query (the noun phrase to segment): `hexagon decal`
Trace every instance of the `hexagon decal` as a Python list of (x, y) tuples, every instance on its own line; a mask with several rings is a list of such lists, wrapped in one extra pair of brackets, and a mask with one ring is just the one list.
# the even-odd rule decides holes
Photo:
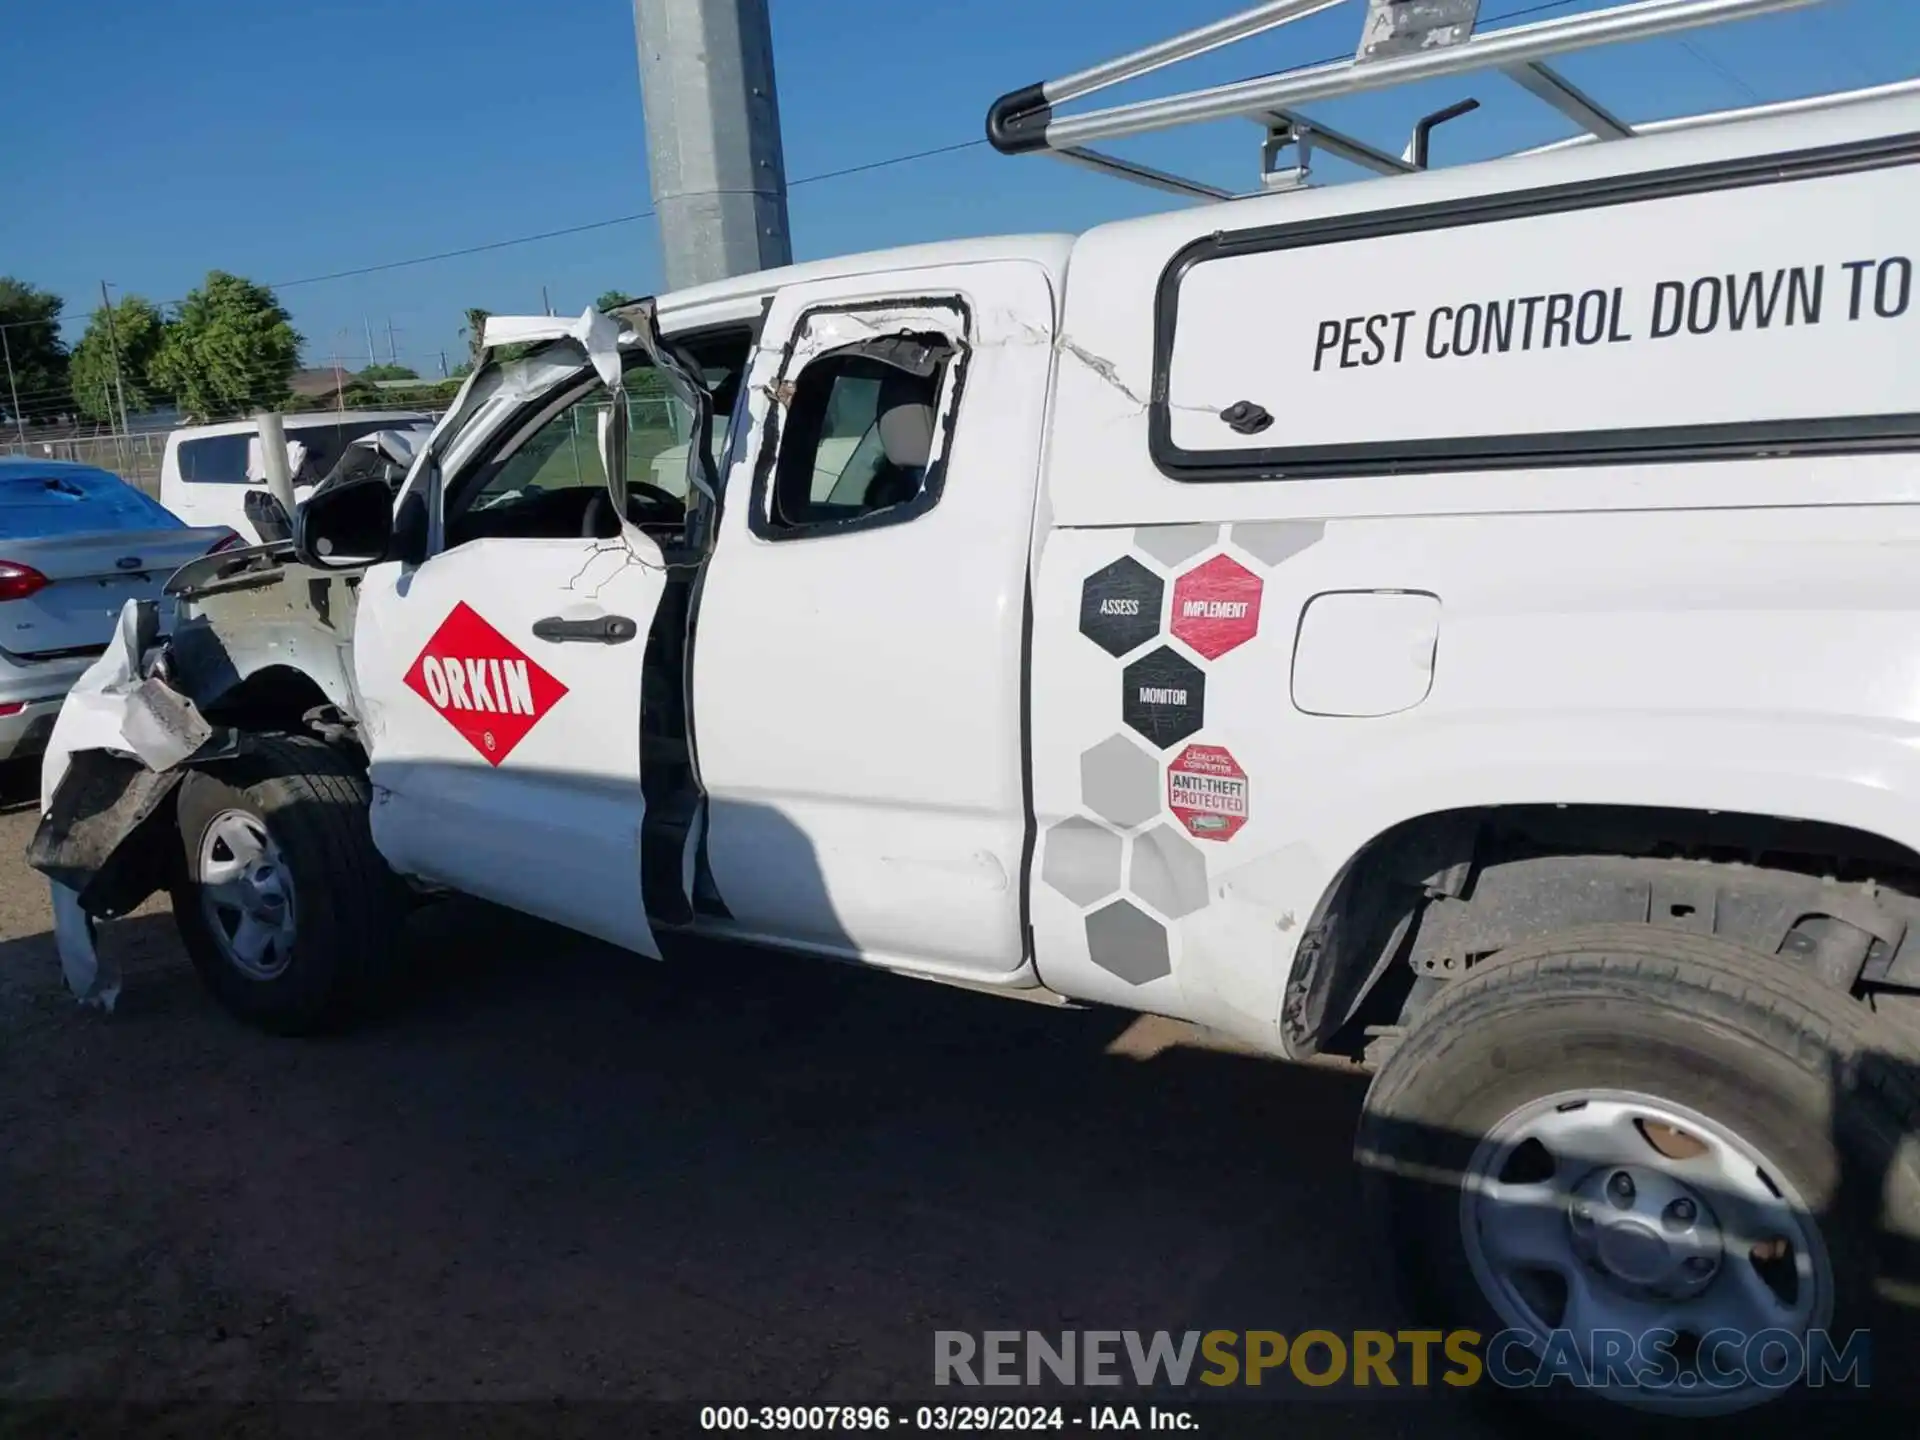
[(1169, 567), (1177, 565), (1214, 544), (1219, 536), (1219, 525), (1184, 524), (1143, 527), (1136, 529), (1134, 543), (1140, 550)]
[(1212, 745), (1190, 745), (1167, 769), (1167, 795), (1169, 807), (1189, 833), (1202, 840), (1229, 841), (1243, 827), (1250, 815), (1250, 783), (1245, 772), (1227, 749)]
[(1120, 888), (1122, 839), (1089, 819), (1074, 817), (1056, 824), (1046, 832), (1042, 871), (1043, 881), (1077, 904), (1087, 906), (1112, 894)]
[(1159, 923), (1132, 904), (1121, 899), (1087, 916), (1085, 923), (1091, 958), (1096, 965), (1132, 985), (1141, 985), (1171, 974), (1167, 934)]
[(1197, 732), (1203, 724), (1205, 677), (1198, 667), (1163, 645), (1127, 666), (1123, 673), (1122, 715), (1126, 724), (1163, 750)]
[(1135, 839), (1129, 878), (1129, 891), (1169, 919), (1179, 919), (1204, 907), (1210, 901), (1205, 859), (1201, 852), (1170, 825), (1161, 824)]
[(1083, 583), (1079, 623), (1081, 633), (1117, 658), (1154, 638), (1159, 632), (1165, 582), (1132, 557), (1124, 557), (1089, 576)]
[(1204, 658), (1214, 660), (1254, 637), (1258, 630), (1262, 585), (1261, 578), (1224, 554), (1202, 564), (1175, 581), (1171, 632)]
[(1317, 543), (1324, 537), (1325, 522), (1278, 521), (1243, 523), (1232, 525), (1231, 536), (1232, 542), (1269, 566), (1277, 566)]
[(1160, 812), (1161, 796), (1158, 762), (1124, 735), (1116, 735), (1083, 753), (1080, 760), (1083, 804), (1111, 823), (1130, 829), (1155, 817)]

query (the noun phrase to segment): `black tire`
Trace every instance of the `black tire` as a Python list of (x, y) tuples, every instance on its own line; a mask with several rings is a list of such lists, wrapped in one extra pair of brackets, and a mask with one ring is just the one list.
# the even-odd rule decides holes
[[(374, 847), (369, 822), (370, 790), (364, 775), (351, 760), (320, 741), (305, 737), (254, 737), (246, 753), (188, 776), (182, 782), (176, 811), (184, 858), (171, 894), (176, 924), (195, 968), (223, 1007), (253, 1025), (278, 1034), (311, 1034), (333, 1028), (351, 1016), (389, 967), (404, 909), (403, 890)], [(263, 978), (237, 965), (202, 906), (199, 869), (203, 838), (217, 818), (234, 811), (257, 818), (272, 839), (291, 884), (295, 920), (293, 940), (280, 972)]]
[(1797, 1388), (1731, 1416), (1676, 1418), (1628, 1410), (1616, 1399), (1559, 1385), (1504, 1394), (1547, 1407), (1558, 1421), (1616, 1436), (1623, 1427), (1695, 1434), (1723, 1427), (1744, 1437), (1805, 1425), (1810, 1405), (1837, 1414), (1911, 1406), (1910, 1357), (1916, 1354), (1914, 1312), (1885, 1302), (1886, 1286), (1910, 1285), (1920, 1231), (1920, 1076), (1912, 1049), (1855, 1002), (1781, 960), (1710, 937), (1643, 926), (1604, 926), (1542, 938), (1495, 957), (1443, 993), (1384, 1062), (1369, 1090), (1357, 1145), (1374, 1217), (1400, 1289), (1420, 1325), (1473, 1329), (1490, 1339), (1506, 1325), (1475, 1277), (1463, 1233), (1461, 1180), (1481, 1139), (1522, 1106), (1566, 1091), (1635, 1091), (1685, 1107), (1749, 1140), (1809, 1204), (1832, 1268), (1834, 1308), (1826, 1329), (1842, 1341), (1857, 1328), (1872, 1331), (1872, 1390)]

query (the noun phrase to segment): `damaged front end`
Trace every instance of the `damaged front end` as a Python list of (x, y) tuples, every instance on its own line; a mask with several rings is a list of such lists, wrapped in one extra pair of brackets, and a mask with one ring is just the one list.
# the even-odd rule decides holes
[[(111, 644), (74, 686), (55, 723), (42, 766), (42, 817), (27, 858), (50, 882), (62, 968), (78, 999), (111, 1009), (119, 979), (103, 970), (94, 941), (94, 921), (122, 916), (181, 877), (186, 858), (176, 835), (177, 794), (198, 769), (242, 755), (260, 734), (309, 734), (366, 757), (362, 723), (370, 718), (354, 683), (353, 640), (360, 583), (367, 566), (407, 554), (327, 561), (298, 539), (206, 556), (178, 570), (165, 588), (175, 614), (170, 636), (163, 639), (155, 602), (130, 603), (121, 615)], [(455, 468), (532, 404), (595, 371), (618, 398), (623, 392), (623, 349), (638, 347), (694, 418), (686, 466), (701, 545), (710, 543), (718, 489), (711, 446), (712, 401), (695, 362), (662, 337), (653, 300), (641, 300), (610, 317), (590, 308), (578, 318), (490, 316), (483, 337), (483, 357), (412, 460), (396, 496), (396, 531), (412, 510), (420, 513), (421, 554), (432, 553), (444, 525), (441, 466)], [(624, 478), (626, 404), (614, 403), (602, 442), (607, 474)], [(373, 475), (342, 472), (317, 487), (296, 516), (296, 538), (324, 494), (379, 482)]]
[(49, 879), (62, 974), (78, 1000), (111, 1010), (119, 992), (118, 977), (100, 964), (93, 922), (123, 916), (172, 883), (182, 855), (174, 839), (174, 804), (179, 784), (197, 768), (239, 755), (254, 731), (301, 729), (351, 733), (356, 706), (352, 688), (351, 639), (356, 576), (317, 572), (297, 563), (285, 543), (211, 555), (180, 570), (166, 587), (177, 614), (171, 637), (162, 639), (157, 602), (131, 602), (122, 610), (110, 645), (75, 684), (59, 714), (42, 763), (41, 820), (28, 849), (28, 863)]

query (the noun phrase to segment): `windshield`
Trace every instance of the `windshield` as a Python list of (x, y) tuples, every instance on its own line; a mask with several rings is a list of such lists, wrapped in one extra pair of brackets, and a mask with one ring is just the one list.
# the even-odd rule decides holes
[[(534, 396), (525, 383), (515, 384), (511, 365), (478, 404), (471, 393), (459, 409), (467, 418), (449, 448), (457, 453), (447, 467), (446, 536), (449, 547), (482, 537), (575, 537), (604, 522), (593, 507), (606, 495), (603, 440), (614, 399), (607, 387), (584, 362)], [(672, 531), (682, 527), (690, 510), (688, 465), (693, 416), (640, 349), (623, 355), (622, 385), (627, 406), (626, 489), (629, 522)], [(743, 328), (694, 336), (684, 346), (714, 402), (711, 443), (714, 462), (726, 451), (734, 402), (752, 345), (751, 331)], [(473, 390), (479, 393), (491, 377), (483, 371)]]
[[(606, 480), (600, 441), (614, 400), (603, 385), (598, 384), (528, 434), (494, 470), (472, 503), (481, 509), (536, 492), (604, 488)], [(624, 374), (628, 420), (626, 476), (629, 488), (651, 496), (656, 507), (670, 499), (683, 512), (690, 488), (687, 463), (693, 417), (685, 404), (670, 393), (662, 377), (637, 356), (630, 358)], [(727, 361), (702, 365), (702, 383), (730, 406), (713, 417), (711, 448), (716, 464), (728, 448), (732, 405), (746, 346), (744, 336), (732, 345)]]

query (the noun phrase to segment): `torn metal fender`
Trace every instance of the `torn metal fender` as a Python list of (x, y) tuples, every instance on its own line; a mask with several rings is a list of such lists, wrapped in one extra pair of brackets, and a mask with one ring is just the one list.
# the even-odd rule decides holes
[(48, 877), (63, 972), (77, 999), (110, 1009), (119, 989), (118, 977), (102, 967), (94, 943), (92, 920), (126, 913), (167, 881), (174, 855), (163, 834), (155, 834), (185, 767), (234, 753), (238, 737), (211, 727), (193, 703), (159, 675), (158, 612), (153, 601), (136, 601), (123, 608), (108, 648), (76, 681), (56, 719), (42, 767), (42, 818), (27, 852), (29, 863)]
[[(169, 886), (178, 858), (173, 825), (173, 797), (182, 778), (201, 755), (175, 768), (155, 772), (133, 757), (89, 749), (73, 755), (28, 847), (28, 864), (48, 877), (55, 920), (54, 934), (64, 979), (78, 1001), (111, 1010), (121, 988), (117, 968), (101, 960), (95, 942), (94, 921), (127, 914), (152, 894)], [(217, 754), (228, 755), (238, 746), (220, 746)]]
[(352, 672), (352, 641), (359, 577), (358, 571), (322, 571), (299, 563), (284, 548), (269, 554), (256, 554), (224, 568), (197, 562), (178, 573), (169, 586), (179, 605), (166, 660), (167, 679), (204, 712), (217, 715), (223, 703), (253, 677), (269, 669), (296, 672), (311, 681), (328, 702), (350, 717), (361, 714)]
[(103, 750), (90, 750), (74, 755), (28, 847), (28, 863), (73, 896), (80, 910), (95, 918), (113, 918), (134, 908), (166, 882), (165, 868), (146, 835), (138, 845), (129, 845), (161, 812), (185, 772), (185, 767), (154, 771), (137, 759)]
[(123, 608), (108, 646), (73, 684), (57, 716), (41, 765), (42, 814), (49, 810), (74, 754), (103, 749), (136, 756), (152, 770), (168, 770), (207, 742), (212, 730), (192, 703), (155, 673), (160, 654), (158, 608), (154, 601), (129, 601)]

